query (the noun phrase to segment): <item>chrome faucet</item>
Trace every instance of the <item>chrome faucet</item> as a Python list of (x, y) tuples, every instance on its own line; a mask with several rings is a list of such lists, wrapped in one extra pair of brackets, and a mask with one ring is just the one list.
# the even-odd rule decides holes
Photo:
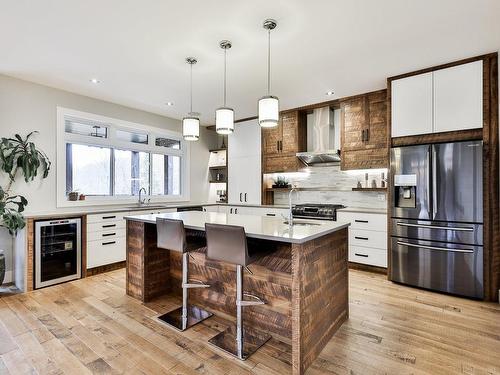
[(293, 224), (292, 202), (292, 198), (293, 192), (299, 193), (297, 192), (299, 192), (297, 188), (296, 187), (292, 187), (289, 193), (289, 204), (288, 223), (291, 227)]
[(145, 202), (146, 198), (142, 198), (142, 192), (144, 192), (144, 194), (147, 194), (147, 192), (145, 188), (143, 186), (139, 191), (139, 196), (138, 200), (139, 199), (138, 203), (140, 207), (141, 206), (145, 204)]

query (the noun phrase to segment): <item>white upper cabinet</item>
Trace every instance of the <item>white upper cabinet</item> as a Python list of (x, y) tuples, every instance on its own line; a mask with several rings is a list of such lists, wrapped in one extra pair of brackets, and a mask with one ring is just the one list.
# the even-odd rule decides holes
[(432, 133), (433, 109), (432, 110), (433, 102), (432, 97), (433, 93), (432, 76), (432, 72), (391, 81), (391, 129), (392, 137), (396, 137)]
[(261, 204), (261, 130), (257, 120), (251, 120), (235, 124), (235, 129), (234, 133), (228, 136), (228, 199), (229, 203), (236, 204), (244, 203), (251, 204)]
[(483, 126), (482, 114), (483, 110), (483, 61), (469, 63), (391, 81), (391, 127), (392, 137), (398, 137), (479, 128)]
[(434, 73), (434, 132), (442, 132), (458, 130), (481, 128), (483, 125), (483, 61), (474, 62), (436, 71)]

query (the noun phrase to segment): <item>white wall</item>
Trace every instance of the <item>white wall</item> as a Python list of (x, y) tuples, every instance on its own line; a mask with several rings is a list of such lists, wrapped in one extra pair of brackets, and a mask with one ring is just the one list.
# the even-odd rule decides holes
[[(178, 120), (79, 95), (10, 77), (0, 74), (0, 137), (9, 137), (17, 133), (24, 135), (34, 130), (40, 131), (33, 140), (45, 152), (54, 164), (56, 160), (56, 107), (59, 106), (166, 129), (177, 131), (181, 131), (181, 122)], [(209, 187), (207, 175), (208, 167), (208, 150), (216, 144), (216, 136), (214, 132), (201, 129), (199, 141), (191, 144), (190, 176), (191, 180), (191, 201), (207, 201), (209, 194)], [(54, 212), (56, 208), (56, 175), (54, 166), (48, 178), (40, 181), (35, 181), (29, 185), (22, 183), (14, 186), (14, 191), (25, 196), (29, 201), (26, 213), (39, 213)], [(0, 228), (0, 248), (12, 249), (11, 237)], [(12, 263), (10, 254), (7, 250), (7, 264), (9, 268)], [(60, 208), (57, 212), (64, 212)]]

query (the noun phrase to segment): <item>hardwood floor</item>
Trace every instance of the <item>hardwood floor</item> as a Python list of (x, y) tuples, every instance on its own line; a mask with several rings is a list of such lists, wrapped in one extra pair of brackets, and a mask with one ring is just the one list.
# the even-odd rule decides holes
[[(178, 301), (162, 298), (144, 305), (125, 295), (125, 270), (119, 270), (24, 294), (0, 298), (0, 374), (22, 374), (26, 373), (55, 374), (124, 373), (133, 374), (286, 374), (290, 372), (291, 349), (287, 343), (273, 339), (246, 362), (231, 359), (209, 345), (206, 340), (227, 326), (227, 321), (214, 317), (182, 334), (176, 332), (156, 322), (153, 317), (173, 308)], [(427, 292), (390, 283), (383, 275), (350, 270), (350, 318), (339, 330), (306, 374), (500, 374), (500, 305), (469, 300)]]

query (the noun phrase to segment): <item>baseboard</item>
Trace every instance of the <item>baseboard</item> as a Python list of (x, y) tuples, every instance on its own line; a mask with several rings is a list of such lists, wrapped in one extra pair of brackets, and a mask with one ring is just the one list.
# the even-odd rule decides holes
[(351, 269), (365, 271), (387, 275), (388, 271), (387, 268), (380, 267), (362, 264), (357, 263), (349, 262), (348, 266), (350, 270)]
[(96, 275), (98, 274), (112, 271), (126, 267), (126, 261), (121, 261), (123, 262), (118, 262), (106, 265), (96, 267), (92, 268), (86, 270), (86, 277)]

